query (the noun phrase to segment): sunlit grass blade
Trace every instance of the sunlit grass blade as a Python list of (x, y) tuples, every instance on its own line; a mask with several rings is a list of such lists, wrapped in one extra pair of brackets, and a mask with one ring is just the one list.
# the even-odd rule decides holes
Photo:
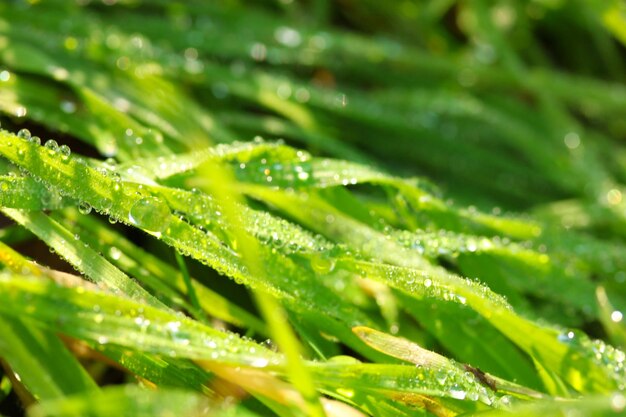
[(224, 363), (263, 367), (269, 365), (280, 365), (281, 358), (256, 343), (242, 339), (234, 335), (219, 331), (177, 314), (161, 310), (126, 298), (88, 289), (81, 285), (71, 288), (61, 287), (55, 284), (38, 280), (15, 277), (4, 273), (0, 284), (3, 288), (1, 297), (11, 305), (19, 305), (18, 300), (29, 300), (28, 304), (22, 303), (20, 308), (0, 308), (3, 314), (22, 318), (73, 337), (105, 345), (109, 343), (130, 348), (139, 344), (143, 351), (187, 358), (213, 360)]

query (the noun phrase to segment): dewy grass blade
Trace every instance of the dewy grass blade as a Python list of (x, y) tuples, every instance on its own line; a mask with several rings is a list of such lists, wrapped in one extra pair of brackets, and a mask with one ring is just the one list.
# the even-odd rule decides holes
[(23, 278), (4, 273), (0, 280), (0, 286), (3, 290), (0, 296), (6, 303), (0, 309), (1, 313), (14, 317), (19, 317), (73, 337), (104, 345), (111, 344), (167, 356), (216, 361), (225, 364), (256, 367), (279, 366), (283, 363), (281, 356), (270, 351), (257, 343), (209, 327), (178, 314), (162, 310), (119, 296), (94, 290), (83, 285), (72, 287), (61, 287), (55, 284), (37, 279)]
[(31, 231), (71, 264), (94, 282), (103, 284), (112, 291), (116, 291), (147, 304), (164, 308), (166, 307), (122, 272), (103, 258), (86, 244), (79, 240), (61, 225), (42, 213), (20, 211), (12, 209), (4, 209), (2, 212)]
[[(168, 263), (163, 260), (144, 250), (115, 231), (108, 228), (100, 221), (93, 217), (80, 215), (76, 210), (66, 211), (62, 215), (79, 227), (75, 229), (87, 243), (104, 254), (114, 264), (139, 280), (145, 280), (147, 276), (154, 277), (161, 281), (156, 288), (150, 281), (145, 284), (175, 299), (186, 290), (186, 285), (180, 273)], [(266, 335), (265, 325), (256, 317), (207, 287), (192, 279), (192, 284), (199, 297), (199, 301), (204, 311), (213, 316), (239, 327), (245, 327)], [(163, 285), (175, 287), (164, 290)]]
[[(0, 319), (0, 328), (3, 336), (0, 340), (0, 353), (16, 376), (16, 382), (24, 385), (30, 394), (40, 399), (51, 399), (82, 392), (94, 393), (98, 388), (96, 384), (77, 360), (65, 347), (57, 335), (47, 330), (38, 328), (18, 317), (3, 316)], [(0, 264), (4, 264), (15, 273), (43, 277), (46, 272), (25, 259), (19, 254), (0, 242)]]
[(0, 353), (11, 369), (17, 376), (17, 380), (25, 386), (28, 391), (37, 398), (44, 399), (62, 398), (67, 395), (84, 392), (92, 393), (98, 390), (97, 385), (74, 356), (69, 351), (54, 332), (33, 326), (30, 321), (13, 316), (3, 314), (0, 318), (0, 330), (3, 336), (0, 342)]

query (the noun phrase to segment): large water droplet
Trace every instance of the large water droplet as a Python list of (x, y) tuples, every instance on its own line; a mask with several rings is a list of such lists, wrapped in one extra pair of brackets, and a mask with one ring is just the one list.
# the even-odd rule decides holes
[(67, 161), (69, 158), (71, 154), (71, 149), (66, 145), (61, 145), (58, 149), (59, 152), (63, 161)]
[(113, 246), (109, 248), (109, 256), (114, 260), (118, 260), (120, 259), (122, 255), (122, 251), (119, 249)]
[(611, 408), (617, 413), (622, 412), (626, 407), (626, 397), (624, 397), (624, 395), (617, 393), (619, 394), (614, 394), (612, 398), (611, 399)]
[(323, 275), (328, 274), (334, 270), (335, 266), (335, 260), (329, 257), (325, 256), (316, 256), (311, 259), (311, 266), (314, 271), (319, 274)]
[(81, 202), (78, 207), (79, 212), (86, 215), (90, 213), (91, 213), (92, 209), (91, 205), (86, 202)]
[(130, 223), (138, 227), (154, 234), (160, 237), (161, 233), (166, 229), (169, 224), (170, 218), (170, 210), (166, 203), (155, 197), (147, 197), (141, 199), (134, 203), (129, 212), (129, 218)]
[(620, 311), (616, 310), (611, 313), (611, 320), (614, 322), (621, 322), (623, 318), (623, 313)]
[(29, 130), (24, 128), (18, 131), (17, 136), (25, 140), (30, 140), (31, 136), (31, 134)]
[(448, 374), (446, 370), (439, 370), (435, 373), (435, 377), (438, 382), (440, 385), (444, 385), (446, 382), (448, 378)]
[(49, 154), (52, 155), (56, 153), (57, 152), (59, 147), (57, 142), (53, 139), (47, 140), (44, 146), (48, 151)]
[(456, 399), (458, 399), (462, 400), (466, 398), (466, 391), (465, 391), (458, 385), (456, 384), (451, 387), (450, 392), (450, 396)]

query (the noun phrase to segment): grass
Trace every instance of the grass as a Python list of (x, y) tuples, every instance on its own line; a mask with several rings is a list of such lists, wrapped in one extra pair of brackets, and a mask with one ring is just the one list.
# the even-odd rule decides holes
[(620, 416), (626, 408), (626, 329), (622, 322), (626, 307), (626, 125), (623, 115), (626, 110), (626, 11), (621, 1), (503, 1), (363, 2), (293, 1), (13, 1), (0, 2), (0, 120), (0, 414), (8, 416), (329, 416)]

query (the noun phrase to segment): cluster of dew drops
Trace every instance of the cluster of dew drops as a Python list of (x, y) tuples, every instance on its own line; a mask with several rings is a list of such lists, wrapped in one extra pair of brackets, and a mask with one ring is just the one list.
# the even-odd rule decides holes
[[(128, 214), (128, 222), (145, 230), (159, 234), (167, 225), (167, 221), (170, 211), (166, 204), (156, 197), (149, 196), (145, 196), (134, 203)], [(59, 145), (55, 139), (49, 139), (43, 145), (50, 156), (57, 156), (64, 162), (69, 161), (71, 154), (71, 150), (69, 146), (65, 145)], [(39, 146), (43, 143), (38, 136), (31, 135), (31, 132), (24, 128), (18, 131), (17, 136), (23, 140), (35, 146)], [(114, 181), (114, 190), (119, 192), (121, 185), (121, 179), (120, 175), (108, 169), (102, 168), (97, 171), (106, 176)], [(88, 214), (92, 211), (92, 207), (87, 201), (78, 201), (78, 211), (83, 214)], [(104, 198), (98, 205), (101, 209), (101, 214), (110, 214), (111, 200)], [(46, 184), (46, 188), (51, 192), (63, 194), (63, 190), (57, 190), (56, 187)], [(20, 148), (17, 150), (18, 158), (24, 158), (24, 149)], [(118, 222), (114, 216), (110, 215), (108, 220), (112, 223)], [(38, 182), (42, 182), (41, 178), (35, 176), (34, 180)], [(28, 175), (27, 170), (22, 170), (23, 174)], [(76, 162), (83, 163), (80, 157)]]
[[(50, 155), (58, 154), (62, 160), (67, 161), (70, 157), (71, 153), (71, 149), (66, 145), (59, 145), (56, 140), (52, 139), (48, 139), (44, 144), (44, 146), (48, 151)], [(22, 139), (27, 141), (32, 144), (37, 146), (41, 145), (41, 139), (37, 136), (33, 136), (29, 130), (25, 128), (18, 130), (17, 136)], [(23, 156), (23, 150), (18, 150), (18, 156)]]

